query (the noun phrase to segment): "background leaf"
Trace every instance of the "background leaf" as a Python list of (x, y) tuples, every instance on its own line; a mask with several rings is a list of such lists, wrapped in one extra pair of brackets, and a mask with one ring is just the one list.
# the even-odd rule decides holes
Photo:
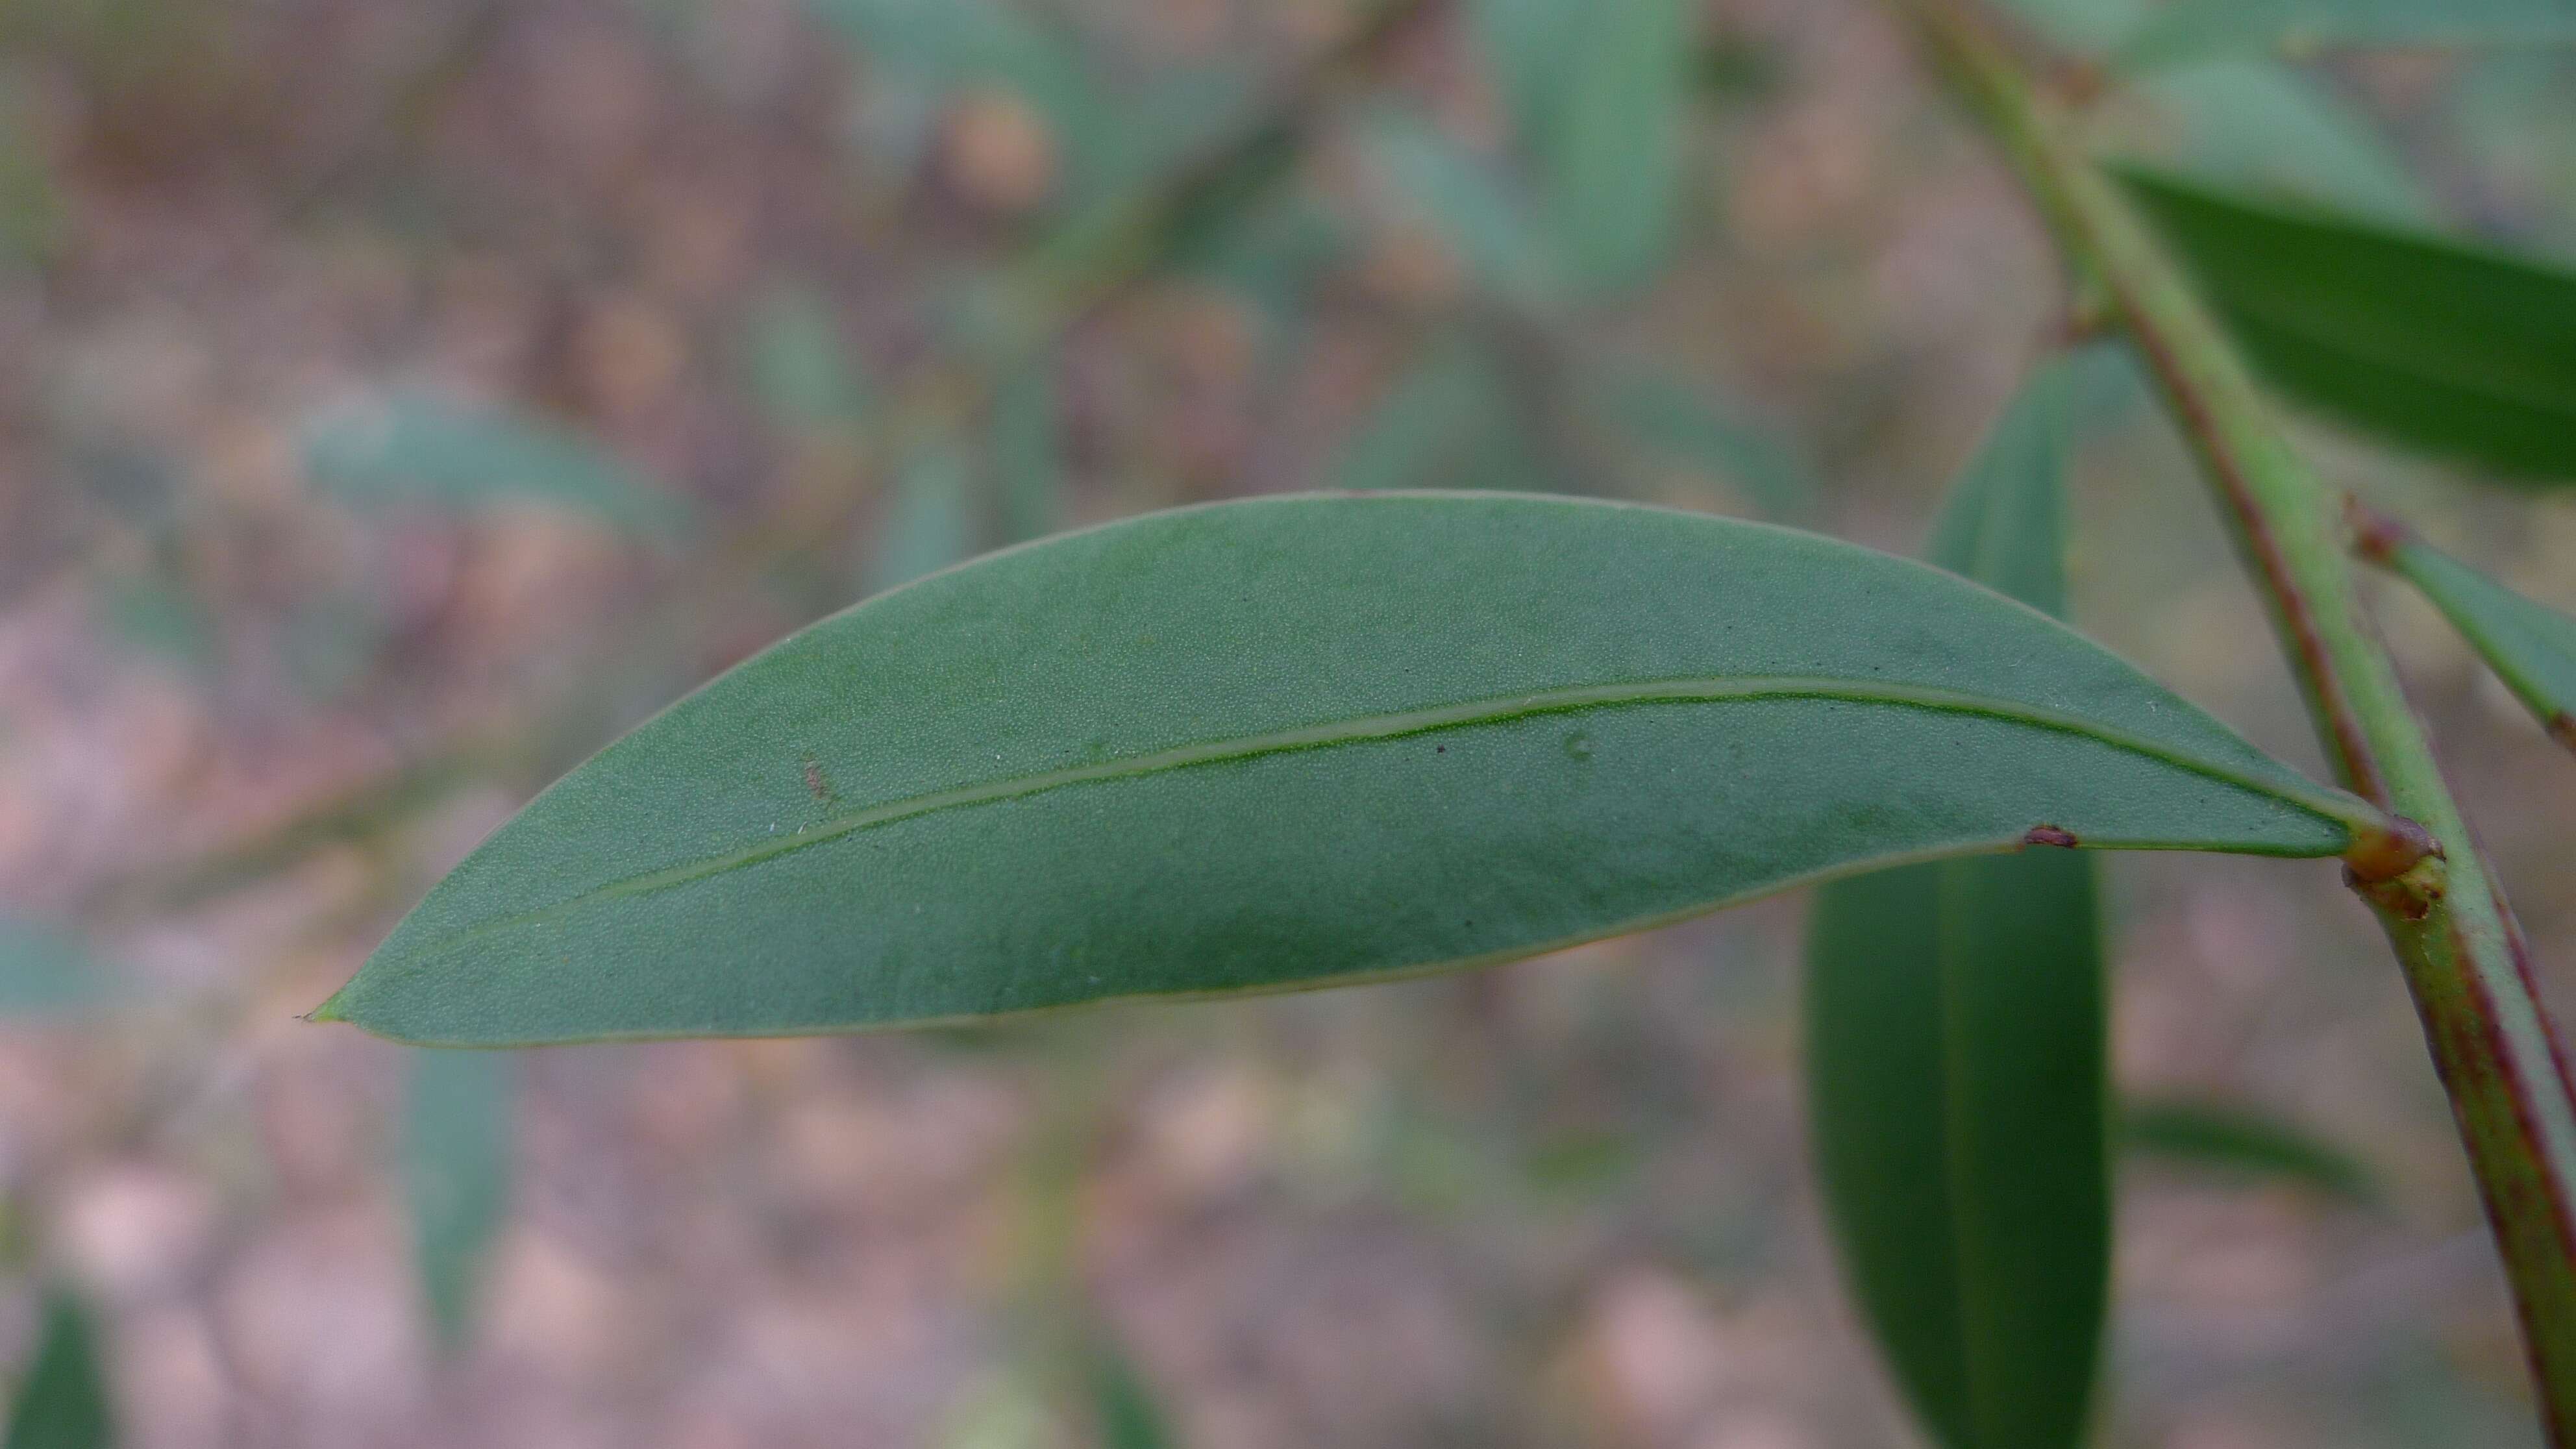
[(767, 291), (745, 314), (743, 356), (748, 387), (775, 426), (794, 431), (846, 430), (858, 424), (868, 410), (870, 393), (828, 298), (810, 286), (784, 283)]
[(1498, 357), (1474, 338), (1453, 332), (1436, 338), (1381, 396), (1367, 417), (1351, 434), (1333, 468), (1337, 487), (1357, 491), (1470, 486), (1527, 487), (1549, 492), (1537, 448), (1527, 437)]
[(2526, 598), (2475, 569), (2431, 547), (2410, 533), (2374, 554), (2410, 582), (2443, 613), (2553, 737), (2576, 749), (2576, 619)]
[(1098, 1344), (1087, 1366), (1093, 1413), (1097, 1421), (1103, 1449), (1176, 1449), (1179, 1442), (1163, 1403), (1106, 1324), (1097, 1325)]
[(504, 1219), (510, 1195), (518, 1061), (500, 1053), (416, 1050), (411, 1062), (403, 1138), (403, 1173), (412, 1220), (417, 1268), (442, 1341), (451, 1346), (463, 1343), (470, 1328), (476, 1287), (493, 1236)]
[(1602, 374), (1584, 395), (1588, 410), (1644, 448), (1703, 473), (1736, 491), (1767, 517), (1797, 518), (1811, 509), (1816, 493), (1814, 470), (1802, 453), (1783, 435), (1759, 423), (1706, 385), (1634, 367)]
[(2109, 654), (2035, 613), (1933, 570), (1822, 538), (1692, 514), (1563, 499), (1471, 494), (1279, 497), (1160, 513), (1020, 548), (880, 597), (791, 637), (683, 701), (552, 787), (438, 886), (323, 1012), (404, 1039), (453, 1044), (860, 1029), (1116, 998), (1320, 985), (1525, 955), (1893, 859), (2006, 849), (2042, 822), (2091, 843), (2307, 855), (2339, 852), (2374, 811), (2302, 780)]
[(2131, 1099), (2122, 1105), (2119, 1122), (2122, 1147), (2129, 1156), (2250, 1181), (2286, 1180), (2332, 1197), (2363, 1204), (2377, 1203), (2381, 1195), (2374, 1173), (2354, 1155), (2297, 1125), (2254, 1109), (2225, 1102), (2176, 1098)]
[(1688, 10), (1680, 0), (1623, 0), (1583, 6), (1557, 62), (1567, 68), (1560, 96), (1542, 131), (1540, 148), (1548, 210), (1566, 269), (1580, 284), (1597, 289), (1628, 289), (1652, 277), (1668, 259), (1675, 233), (1683, 178), (1683, 127), (1689, 90)]
[[(1852, 1285), (1906, 1394), (1936, 1439), (1954, 1449), (2070, 1449), (2084, 1437), (2108, 1296), (2111, 1239), (2101, 925), (2095, 864), (2078, 852), (2034, 848), (2019, 855), (1914, 865), (1837, 882), (1818, 892), (1810, 934), (1807, 988), (1808, 1069), (1816, 1145), (1829, 1210)], [(2114, 348), (2097, 347), (2037, 369), (1959, 478), (1931, 538), (1930, 559), (2052, 614), (2064, 611), (2063, 485), (2072, 425), (2098, 372), (2123, 365)]]
[(1429, 229), (1484, 288), (1500, 299), (1532, 311), (1549, 308), (1560, 292), (1564, 269), (1530, 200), (1494, 159), (1471, 152), (1426, 120), (1410, 111), (1388, 108), (1371, 115), (1364, 132), (1369, 155), (1394, 206)]
[(2143, 10), (2142, 0), (2001, 0), (2002, 5), (2032, 27), (2053, 48), (2084, 55), (2103, 55), (2135, 30)]
[(82, 1302), (57, 1289), (46, 1296), (41, 1333), (32, 1362), (19, 1383), (9, 1420), (5, 1449), (110, 1449), (118, 1437), (93, 1323)]
[(2269, 205), (2211, 190), (2166, 173), (2126, 167), (2120, 177), (2201, 282), (2257, 364), (2275, 384), (2320, 408), (2412, 447), (2455, 456), (2507, 475), (2555, 479), (2576, 473), (2576, 274), (2502, 253), (2316, 211)]
[(2424, 226), (2437, 214), (2430, 195), (2367, 115), (2309, 75), (2285, 65), (2246, 59), (2219, 59), (2140, 76), (2136, 88), (2151, 101), (2169, 138), (2164, 154), (2181, 170), (2208, 182), (2266, 196), (2312, 203), (2383, 222)]
[(2225, 50), (2305, 50), (2326, 45), (2372, 45), (2383, 46), (2557, 44), (2576, 42), (2576, 0), (2174, 0), (2153, 8), (2146, 23), (2118, 49), (2121, 63), (2140, 67)]
[(1002, 543), (1015, 543), (1057, 532), (1064, 524), (1066, 484), (1053, 357), (1043, 357), (1018, 370), (999, 389), (993, 401), (989, 445)]
[(1470, 19), (1518, 136), (1535, 138), (1549, 129), (1571, 73), (1565, 59), (1578, 46), (1587, 11), (1594, 8), (1585, 0), (1477, 0), (1470, 6)]
[(304, 458), (308, 472), (321, 487), (353, 503), (376, 507), (405, 504), (464, 510), (503, 500), (524, 499), (568, 507), (629, 530), (668, 535), (683, 525), (686, 511), (677, 498), (654, 490), (605, 449), (570, 429), (529, 416), (470, 406), (419, 390), (401, 390), (378, 401), (340, 407), (315, 420), (306, 433)]
[(967, 458), (956, 447), (929, 447), (906, 463), (899, 473), (889, 505), (874, 534), (864, 578), (875, 591), (893, 588), (953, 564), (972, 552), (975, 529), (971, 497), (973, 470)]

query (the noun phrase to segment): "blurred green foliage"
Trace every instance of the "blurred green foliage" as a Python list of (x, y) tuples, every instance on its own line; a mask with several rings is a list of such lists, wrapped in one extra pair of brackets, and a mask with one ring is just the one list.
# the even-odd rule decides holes
[(59, 1289), (46, 1297), (35, 1355), (19, 1381), (9, 1415), (5, 1449), (109, 1449), (118, 1441), (95, 1324), (83, 1302)]
[(501, 501), (524, 500), (575, 510), (618, 527), (668, 539), (683, 529), (689, 509), (678, 497), (646, 483), (592, 439), (571, 428), (532, 416), (460, 403), (422, 390), (398, 390), (378, 400), (345, 404), (312, 421), (304, 441), (306, 469), (318, 486), (355, 505), (377, 509), (404, 505), (460, 511)]

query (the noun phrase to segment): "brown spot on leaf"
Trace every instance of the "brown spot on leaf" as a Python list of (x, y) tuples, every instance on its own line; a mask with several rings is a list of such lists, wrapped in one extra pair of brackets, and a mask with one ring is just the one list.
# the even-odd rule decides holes
[(837, 795), (830, 785), (817, 760), (808, 759), (804, 764), (804, 781), (809, 792), (818, 801), (828, 804), (837, 802)]
[(2076, 848), (2080, 842), (2074, 834), (2060, 827), (2049, 824), (2039, 824), (2030, 828), (2023, 837), (2023, 844), (2067, 848)]

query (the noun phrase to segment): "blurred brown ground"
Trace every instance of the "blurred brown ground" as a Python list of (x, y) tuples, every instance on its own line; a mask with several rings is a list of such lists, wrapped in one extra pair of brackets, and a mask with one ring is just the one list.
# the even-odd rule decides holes
[[(787, 0), (36, 0), (0, 20), (17, 256), (0, 279), (0, 899), (38, 913), (108, 902), (98, 948), (148, 977), (147, 999), (90, 1021), (0, 1029), (0, 1170), (21, 1236), (99, 1304), (133, 1445), (1073, 1446), (1059, 1342), (1114, 1336), (1190, 1446), (1602, 1445), (1807, 1449), (1911, 1442), (1837, 1286), (1809, 1184), (1796, 1068), (1796, 900), (1460, 979), (930, 1036), (547, 1050), (528, 1058), (513, 1200), (466, 1344), (439, 1353), (413, 1273), (393, 1150), (404, 1050), (296, 1018), (346, 977), (398, 913), (547, 774), (763, 641), (849, 599), (892, 506), (888, 471), (829, 428), (780, 427), (743, 383), (743, 320), (783, 286), (821, 295), (869, 372), (891, 378), (941, 345), (934, 304), (1033, 237), (1059, 161), (1044, 121), (1000, 91), (945, 98), (916, 156), (871, 139), (870, 66)], [(2390, 1185), (2379, 1211), (2142, 1168), (2125, 1173), (2109, 1444), (2193, 1448), (2530, 1443), (2512, 1327), (2467, 1180), (2394, 967), (2326, 866), (2203, 859), (2116, 861), (2119, 1079), (2261, 1103), (2354, 1148)], [(1704, 19), (1766, 77), (1710, 99), (1695, 137), (1691, 245), (1668, 277), (1580, 325), (1738, 390), (1820, 458), (1825, 528), (1903, 551), (2052, 321), (2052, 263), (2015, 193), (1867, 4), (1725, 0)], [(1313, 481), (1427, 325), (1461, 305), (1457, 262), (1372, 200), (1345, 134), (1324, 126), (1299, 182), (1357, 220), (1357, 250), (1322, 282), (1283, 363), (1258, 311), (1203, 281), (1152, 278), (1078, 324), (1057, 360), (1072, 521)], [(2079, 509), (2079, 622), (2266, 746), (2319, 768), (2260, 616), (2173, 441), (2140, 412), (2091, 453)], [(562, 421), (699, 510), (701, 536), (663, 547), (542, 505), (359, 511), (315, 490), (300, 439), (317, 414), (392, 384), (422, 384)], [(2560, 1008), (2576, 1007), (2576, 772), (2412, 600), (2390, 599), (2386, 625), (2521, 908)], [(2527, 160), (2470, 153), (2447, 127), (2467, 62), (2410, 57), (2337, 69), (2456, 212), (2551, 247), (2571, 237), (2566, 136), (2535, 134)], [(2429, 531), (2560, 606), (2576, 605), (2576, 504), (2463, 489), (2320, 432), (2329, 470), (2405, 500)], [(461, 787), (265, 862), (178, 908), (112, 891), (274, 829), (451, 740), (502, 738)], [(1112, 0), (1086, 23), (1144, 62), (1307, 54), (1342, 24), (1335, 5)], [(1497, 125), (1455, 18), (1436, 17), (1377, 66), (1465, 135)], [(852, 516), (744, 569), (709, 564), (709, 542), (818, 495)], [(21, 1360), (36, 1319), (30, 1274), (0, 1298), (0, 1363)], [(1688, 507), (1743, 505), (1678, 472), (1647, 491)]]

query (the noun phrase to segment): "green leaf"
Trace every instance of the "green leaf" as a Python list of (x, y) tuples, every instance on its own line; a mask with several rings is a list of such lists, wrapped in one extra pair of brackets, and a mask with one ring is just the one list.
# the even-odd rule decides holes
[[(2098, 877), (2089, 856), (2042, 848), (2022, 854), (1913, 865), (1833, 883), (1817, 894), (1808, 950), (1807, 1025), (1811, 1110), (1826, 1201), (1852, 1285), (1902, 1386), (1935, 1438), (1952, 1449), (2067, 1449), (2084, 1437), (2108, 1297), (2111, 1205), (2107, 1172), (2104, 995)], [(2047, 364), (2033, 375), (1954, 487), (1929, 548), (1932, 560), (2053, 614), (2064, 611), (2062, 492), (2071, 432), (2095, 372), (2121, 360), (2106, 346)]]
[(2576, 281), (2576, 274), (2492, 250), (2304, 208), (2269, 205), (2201, 187), (2168, 174), (2126, 167), (2120, 177), (2201, 282), (2256, 364), (2275, 384), (2313, 405), (2416, 449), (2452, 455), (2502, 474), (2534, 479), (2576, 477)]
[(1459, 486), (1477, 479), (1501, 478), (1526, 485), (1535, 481), (1534, 451), (1523, 438), (1508, 382), (1491, 351), (1470, 338), (1452, 334), (1437, 338), (1391, 386), (1345, 442), (1333, 470), (1337, 487), (1357, 491)]
[(1564, 266), (1553, 253), (1542, 220), (1526, 197), (1490, 158), (1472, 153), (1420, 116), (1400, 109), (1383, 109), (1371, 117), (1364, 133), (1370, 157), (1394, 205), (1431, 230), (1483, 288), (1504, 300), (1533, 312), (1547, 309), (1558, 291)]
[(510, 1193), (517, 1062), (510, 1057), (484, 1052), (421, 1050), (411, 1063), (403, 1139), (403, 1175), (412, 1221), (417, 1269), (442, 1342), (451, 1346), (463, 1343), (470, 1328), (477, 1283), (493, 1237), (504, 1221)]
[(974, 529), (971, 501), (972, 469), (967, 459), (951, 447), (932, 447), (911, 460), (899, 473), (890, 508), (876, 530), (864, 577), (877, 590), (891, 589), (953, 564), (971, 552)]
[(2423, 225), (2437, 214), (2431, 198), (2367, 115), (2305, 73), (2284, 65), (2250, 60), (2217, 60), (2147, 75), (2137, 82), (2173, 133), (2168, 154), (2182, 169), (2205, 181), (2239, 190), (2325, 206), (2395, 225)]
[(1047, 354), (1022, 367), (1002, 383), (993, 400), (989, 442), (989, 465), (993, 472), (1004, 541), (1015, 543), (1056, 531), (1063, 524), (1065, 483), (1053, 357)]
[(2301, 1127), (2244, 1106), (2214, 1101), (2155, 1098), (2125, 1101), (2120, 1112), (2120, 1135), (2126, 1155), (2218, 1173), (2228, 1178), (2285, 1180), (2335, 1198), (2366, 1204), (2380, 1200), (2375, 1174), (2352, 1154)]
[(20, 1382), (10, 1415), (5, 1449), (108, 1449), (118, 1438), (93, 1324), (85, 1307), (69, 1294), (56, 1289), (47, 1295), (40, 1338), (33, 1362)]
[(1575, 280), (1595, 289), (1626, 289), (1651, 279), (1670, 255), (1683, 181), (1683, 125), (1690, 86), (1687, 9), (1681, 0), (1623, 0), (1585, 6), (1558, 62), (1567, 68), (1561, 96), (1539, 140), (1549, 217), (1567, 270)]
[(425, 392), (405, 390), (376, 402), (338, 408), (314, 421), (303, 440), (306, 469), (317, 484), (353, 504), (377, 507), (407, 504), (462, 510), (510, 499), (525, 499), (572, 508), (633, 531), (667, 535), (677, 532), (687, 512), (677, 498), (655, 491), (601, 446), (567, 428), (529, 416), (467, 406)]
[(2410, 582), (2443, 613), (2553, 737), (2576, 749), (2576, 619), (2522, 596), (2475, 569), (2431, 547), (2408, 531), (2373, 548), (2365, 536), (2367, 551)]
[(1547, 133), (1573, 72), (1565, 60), (1580, 44), (1589, 0), (1475, 0), (1468, 15), (1515, 131), (1525, 141)]
[(1171, 1449), (1180, 1442), (1159, 1396), (1106, 1324), (1095, 1325), (1095, 1349), (1088, 1355), (1086, 1376), (1102, 1449)]
[(1927, 545), (1927, 559), (2058, 618), (2065, 615), (2063, 495), (2076, 429), (2099, 411), (2130, 370), (2124, 348), (2104, 342), (2050, 359), (2034, 370), (1954, 485)]
[(1769, 518), (1800, 517), (1812, 507), (1817, 489), (1813, 467), (1787, 438), (1751, 419), (1742, 408), (1705, 386), (1641, 368), (1613, 372), (1587, 390), (1585, 404), (1598, 417), (1629, 435), (1636, 443), (1731, 486)]
[(2274, 50), (2302, 53), (2323, 46), (2531, 45), (2576, 43), (2576, 0), (2175, 0), (2155, 8), (2146, 22), (2120, 46), (2117, 57), (2123, 65), (2144, 66), (2223, 51)]
[(441, 1045), (837, 1031), (968, 1018), (1109, 999), (1323, 986), (1499, 961), (1668, 921), (1800, 883), (1904, 860), (2008, 850), (2045, 824), (2094, 845), (2326, 856), (2387, 821), (2361, 801), (2307, 782), (2106, 652), (2037, 613), (1932, 569), (1796, 531), (1630, 505), (1495, 494), (1281, 496), (1158, 513), (1009, 550), (872, 600), (793, 635), (681, 702), (555, 784), (443, 880), (322, 1012), (396, 1038)]

